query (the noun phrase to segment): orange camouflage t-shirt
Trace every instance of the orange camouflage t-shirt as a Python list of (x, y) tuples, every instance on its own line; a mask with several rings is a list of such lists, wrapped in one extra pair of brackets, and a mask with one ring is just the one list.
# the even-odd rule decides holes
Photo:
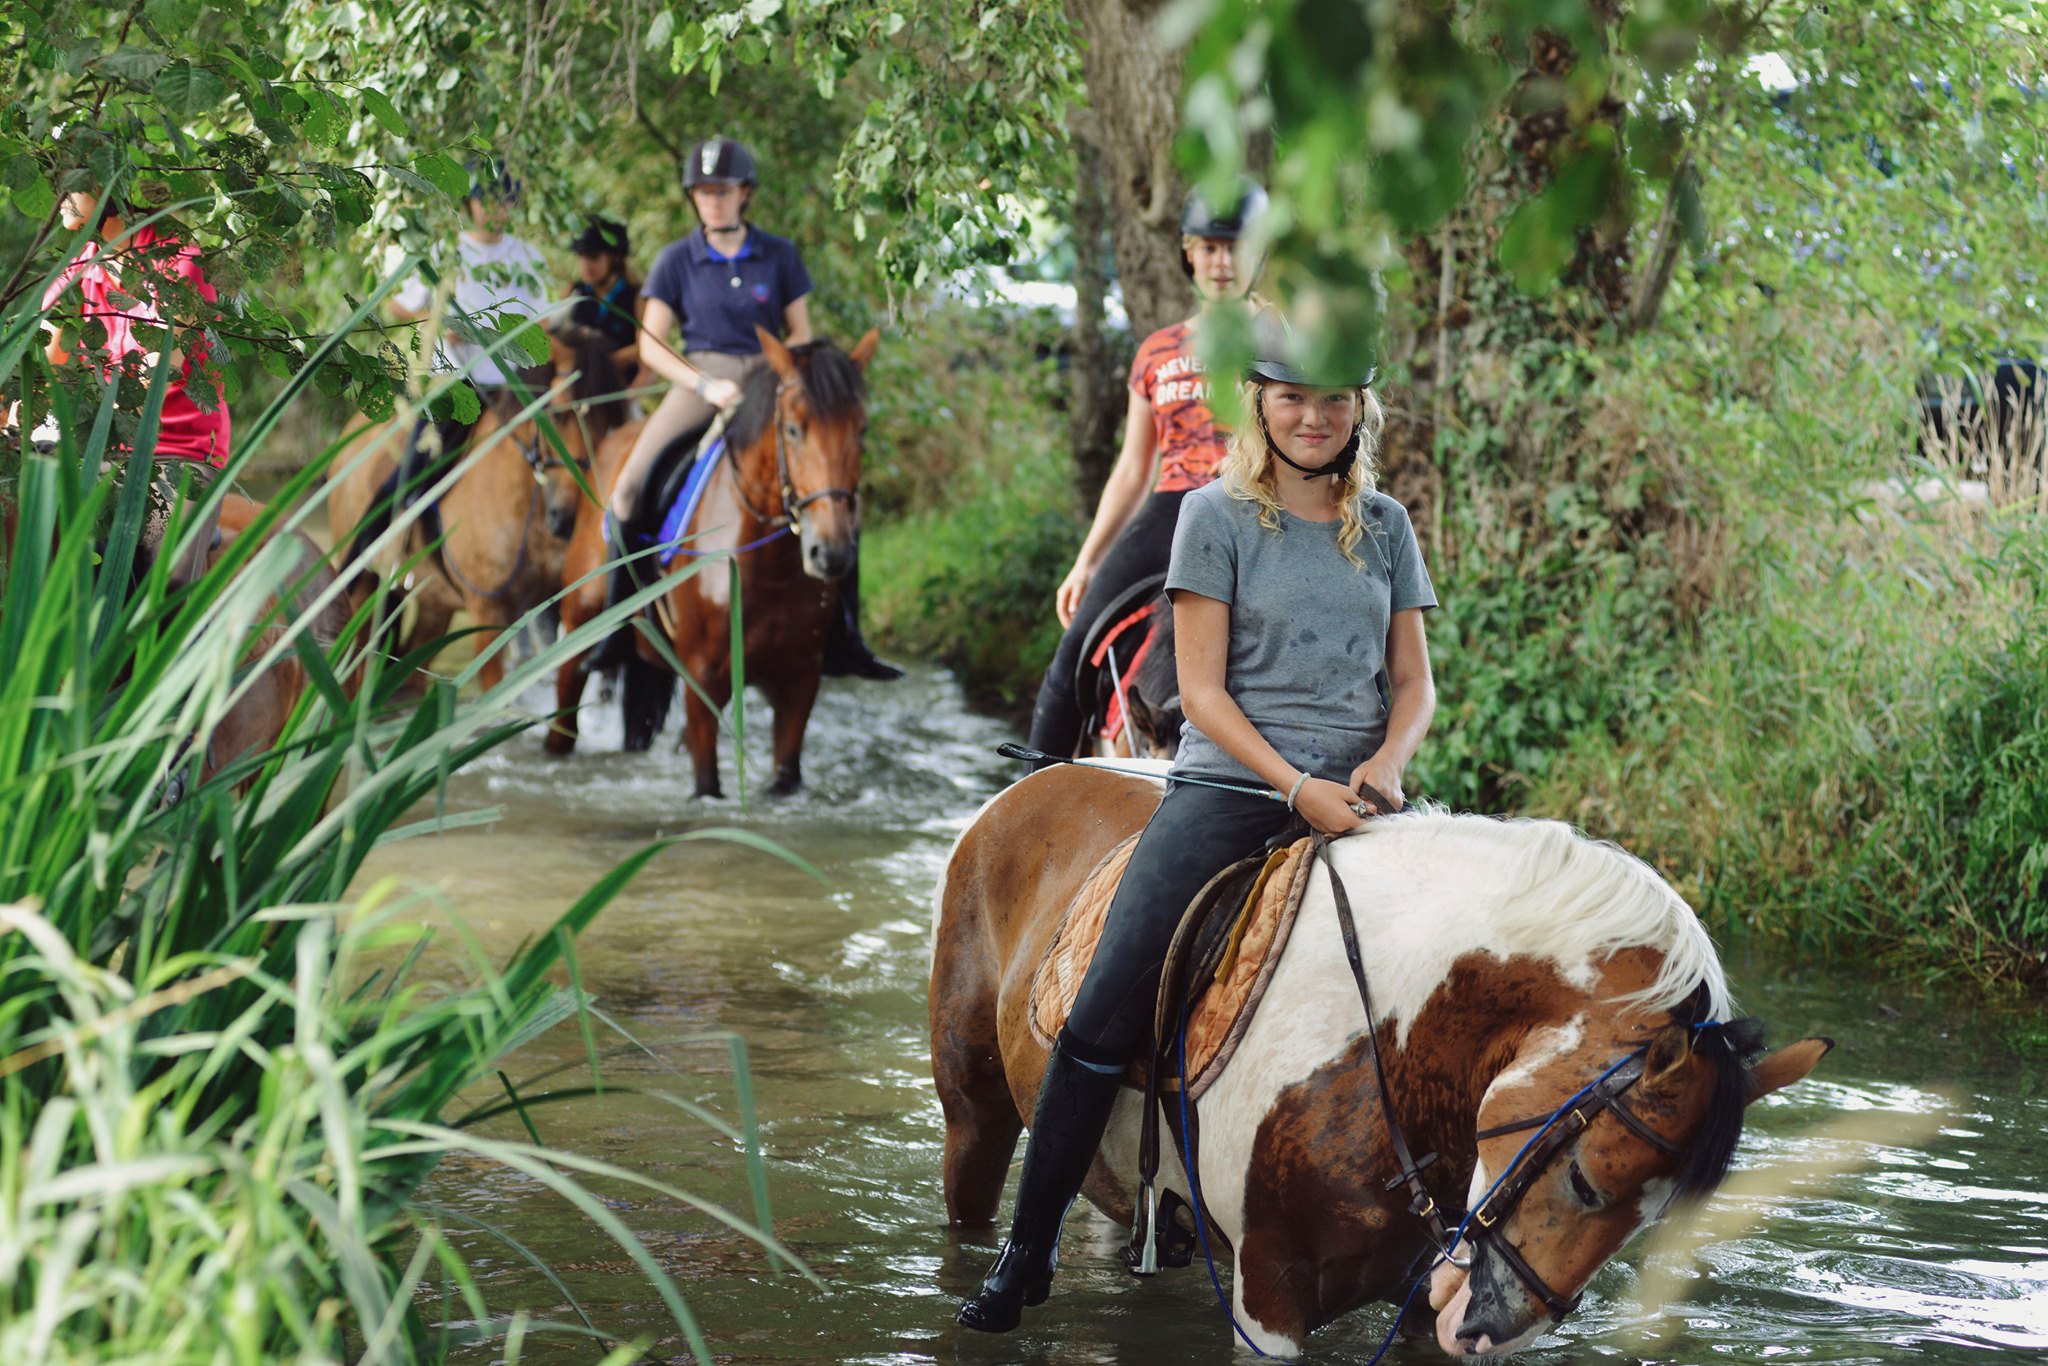
[(1181, 321), (1149, 335), (1138, 349), (1130, 376), (1131, 392), (1151, 404), (1159, 466), (1154, 492), (1189, 491), (1213, 481), (1225, 453), (1225, 438), (1207, 404), (1209, 389), (1203, 366), (1194, 353), (1192, 327)]

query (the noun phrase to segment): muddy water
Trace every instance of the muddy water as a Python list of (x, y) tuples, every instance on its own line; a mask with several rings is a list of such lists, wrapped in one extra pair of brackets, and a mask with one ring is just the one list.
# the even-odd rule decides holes
[[(497, 824), (390, 847), (371, 869), (433, 884), (492, 959), (539, 931), (603, 873), (651, 837), (732, 824), (774, 838), (828, 874), (826, 884), (754, 850), (710, 841), (670, 849), (583, 936), (580, 971), (608, 1015), (651, 1050), (607, 1059), (609, 1082), (669, 1091), (731, 1117), (736, 1111), (726, 1046), (694, 1036), (736, 1030), (748, 1042), (779, 1234), (814, 1266), (826, 1289), (768, 1270), (757, 1248), (701, 1216), (621, 1186), (598, 1187), (681, 1285), (722, 1361), (1224, 1363), (1242, 1358), (1200, 1264), (1139, 1283), (1120, 1268), (1121, 1232), (1093, 1213), (1076, 1211), (1054, 1300), (1009, 1338), (983, 1338), (952, 1326), (951, 1307), (989, 1261), (993, 1237), (948, 1234), (939, 1186), (941, 1123), (927, 1068), (924, 992), (932, 884), (952, 837), (1011, 767), (991, 753), (1007, 730), (970, 712), (944, 675), (923, 669), (897, 685), (831, 684), (811, 730), (804, 795), (778, 803), (693, 803), (683, 755), (619, 755), (616, 724), (598, 719), (575, 760), (553, 762), (527, 739), (457, 778), (454, 805), (502, 809)], [(1640, 1270), (1627, 1256), (1600, 1275), (1579, 1314), (1526, 1360), (1891, 1362), (2038, 1360), (2048, 1353), (2048, 1068), (2006, 1050), (2007, 1021), (1873, 985), (1849, 968), (1791, 974), (1736, 963), (1737, 992), (1781, 1039), (1818, 1031), (1841, 1039), (1820, 1077), (1754, 1109), (1743, 1165), (1823, 1155), (1811, 1131), (1845, 1111), (1923, 1115), (1954, 1102), (1925, 1146), (1874, 1146), (1865, 1169), (1745, 1201), (1751, 1227), (1689, 1259), (1702, 1274), (1648, 1343), (1629, 1295)], [(444, 1165), (429, 1196), (507, 1229), (556, 1269), (602, 1327), (657, 1340), (657, 1359), (684, 1349), (658, 1298), (600, 1231), (531, 1182), (477, 1162)], [(625, 1095), (543, 1108), (537, 1115), (548, 1143), (629, 1165), (743, 1210), (748, 1196), (734, 1146), (659, 1101)], [(466, 1239), (491, 1304), (569, 1318), (555, 1291), (497, 1243)], [(1308, 1360), (1363, 1362), (1389, 1322), (1384, 1310), (1359, 1313), (1312, 1338)], [(519, 1056), (515, 1077), (581, 1058), (577, 1032), (564, 1028)], [(527, 1361), (593, 1361), (587, 1341), (528, 1344)], [(452, 980), (464, 971), (453, 935), (429, 966)], [(1402, 1343), (1389, 1361), (1441, 1361), (1432, 1345)], [(757, 734), (747, 769), (758, 781), (770, 767)]]

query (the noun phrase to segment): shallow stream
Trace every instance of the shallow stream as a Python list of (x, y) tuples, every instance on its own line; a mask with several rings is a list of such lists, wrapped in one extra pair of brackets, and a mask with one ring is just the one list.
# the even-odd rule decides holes
[[(502, 809), (496, 824), (388, 846), (367, 872), (431, 884), (494, 961), (539, 932), (604, 873), (655, 835), (734, 824), (776, 840), (827, 873), (826, 885), (758, 850), (714, 842), (683, 844), (659, 856), (581, 939), (580, 973), (607, 1013), (653, 1052), (609, 1057), (609, 1082), (672, 1091), (730, 1117), (736, 1113), (726, 1046), (690, 1036), (736, 1030), (748, 1043), (779, 1234), (826, 1282), (822, 1292), (790, 1273), (770, 1274), (758, 1247), (694, 1212), (619, 1186), (598, 1187), (679, 1282), (721, 1361), (1221, 1363), (1242, 1359), (1200, 1263), (1141, 1283), (1121, 1269), (1121, 1229), (1077, 1209), (1053, 1300), (1009, 1338), (985, 1338), (954, 1327), (951, 1309), (991, 1259), (993, 1234), (957, 1238), (945, 1229), (939, 1179), (942, 1126), (928, 1071), (924, 1000), (933, 883), (955, 833), (1015, 767), (992, 754), (1008, 728), (971, 712), (945, 674), (921, 667), (899, 684), (829, 683), (806, 745), (807, 790), (791, 801), (692, 803), (688, 761), (665, 735), (652, 755), (620, 755), (616, 721), (590, 712), (581, 754), (556, 762), (529, 736), (456, 778), (452, 805)], [(1744, 1008), (1769, 1020), (1775, 1040), (1825, 1032), (1841, 1042), (1814, 1079), (1753, 1108), (1740, 1167), (1842, 1154), (1812, 1132), (1849, 1111), (1924, 1116), (1952, 1105), (1923, 1146), (1871, 1145), (1866, 1166), (1742, 1200), (1750, 1227), (1689, 1259), (1703, 1274), (1646, 1341), (1632, 1298), (1639, 1248), (1600, 1274), (1579, 1313), (1523, 1360), (1946, 1362), (2048, 1358), (2048, 1066), (2008, 1051), (1999, 1018), (1879, 984), (1853, 964), (1790, 973), (1737, 959), (1730, 970)], [(529, 1179), (469, 1160), (438, 1171), (428, 1197), (503, 1227), (554, 1267), (601, 1326), (658, 1340), (657, 1360), (685, 1349), (658, 1297), (606, 1235)], [(636, 1168), (741, 1211), (749, 1207), (742, 1165), (730, 1143), (660, 1102), (627, 1096), (569, 1102), (535, 1111), (546, 1142)], [(493, 1308), (523, 1304), (564, 1320), (568, 1309), (532, 1269), (482, 1235), (462, 1235)], [(1307, 1361), (1362, 1363), (1381, 1342), (1391, 1310), (1358, 1312), (1312, 1338)], [(536, 1091), (588, 1082), (574, 1026), (558, 1029), (514, 1060), (515, 1078), (570, 1066)], [(591, 1361), (602, 1354), (585, 1339), (528, 1343), (525, 1361)], [(428, 967), (453, 980), (464, 974), (460, 936), (444, 936)], [(1397, 1344), (1391, 1362), (1444, 1361), (1430, 1342)], [(770, 769), (758, 732), (747, 765), (757, 785)]]

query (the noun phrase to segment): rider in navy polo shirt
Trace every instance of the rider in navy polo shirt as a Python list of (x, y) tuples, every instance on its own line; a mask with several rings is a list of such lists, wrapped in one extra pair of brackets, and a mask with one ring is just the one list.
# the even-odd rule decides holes
[[(656, 529), (662, 510), (642, 505), (644, 487), (660, 453), (678, 439), (704, 430), (717, 413), (740, 403), (744, 377), (764, 364), (756, 326), (796, 347), (812, 340), (808, 304), (813, 282), (793, 242), (753, 226), (744, 217), (758, 179), (750, 149), (730, 138), (712, 137), (691, 151), (682, 181), (701, 222), (694, 232), (662, 249), (641, 291), (645, 306), (639, 349), (644, 370), (671, 382), (671, 388), (644, 426), (609, 496), (614, 541), (624, 554), (643, 547)], [(858, 567), (841, 586), (841, 616), (826, 644), (825, 673), (883, 679), (899, 678), (901, 670), (876, 658), (862, 639), (858, 622)], [(586, 668), (597, 671), (623, 662), (632, 637), (619, 630), (587, 657)], [(632, 566), (620, 565), (609, 575), (608, 606), (634, 590)], [(680, 354), (669, 344), (670, 329), (679, 327), (684, 345)]]

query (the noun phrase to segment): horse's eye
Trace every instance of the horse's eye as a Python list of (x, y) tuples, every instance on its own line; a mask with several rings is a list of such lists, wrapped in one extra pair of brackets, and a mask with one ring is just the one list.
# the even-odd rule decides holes
[(802, 433), (802, 429), (795, 421), (786, 424), (785, 433), (789, 440), (794, 441), (800, 440)]
[(1586, 1179), (1578, 1163), (1574, 1160), (1569, 1169), (1569, 1179), (1576, 1196), (1589, 1209), (1598, 1208), (1602, 1202), (1599, 1195)]

